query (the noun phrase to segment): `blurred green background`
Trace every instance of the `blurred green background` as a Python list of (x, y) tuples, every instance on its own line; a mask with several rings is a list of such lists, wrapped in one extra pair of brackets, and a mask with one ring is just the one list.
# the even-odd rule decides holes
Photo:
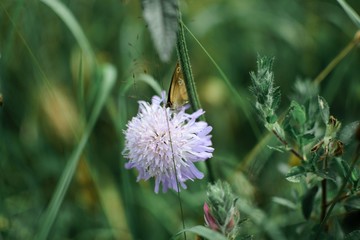
[[(47, 4), (33, 0), (0, 0), (0, 92), (4, 98), (0, 110), (0, 239), (32, 239), (43, 226), (41, 218), (48, 205), (71, 154), (79, 145), (79, 140), (87, 128), (93, 107), (99, 100), (97, 93), (99, 82), (91, 62), (96, 59), (97, 65), (110, 62), (117, 70), (116, 82), (97, 120), (50, 233), (48, 239), (168, 239), (182, 228), (179, 204), (174, 192), (154, 194), (153, 181), (136, 183), (136, 172), (125, 170), (122, 155), (124, 123), (137, 113), (137, 100), (149, 101), (155, 92), (149, 85), (139, 80), (143, 73), (154, 77), (163, 89), (168, 89), (176, 61), (176, 51), (169, 63), (161, 63), (155, 51), (145, 23), (142, 18), (140, 2), (127, 0), (67, 0), (61, 1), (72, 14), (82, 29), (96, 57), (88, 56), (66, 23)], [(335, 0), (205, 0), (201, 1), (180, 1), (183, 21), (215, 60), (231, 81), (231, 87), (239, 92), (245, 104), (239, 104), (205, 53), (193, 38), (187, 33), (187, 42), (194, 75), (202, 106), (205, 110), (207, 120), (213, 127), (214, 158), (210, 160), (217, 178), (228, 180), (238, 195), (248, 199), (285, 233), (291, 216), (293, 221), (301, 221), (301, 216), (291, 214), (288, 209), (274, 206), (271, 200), (273, 196), (287, 197), (296, 186), (284, 179), (284, 170), (288, 165), (290, 155), (275, 153), (266, 147), (254, 148), (260, 141), (267, 140), (269, 145), (277, 145), (275, 139), (265, 138), (267, 132), (259, 123), (251, 105), (251, 96), (248, 90), (250, 82), (249, 71), (255, 71), (257, 54), (275, 57), (274, 71), (276, 84), (280, 86), (282, 94), (282, 109), (288, 106), (296, 78), (313, 80), (353, 38), (357, 29)], [(360, 107), (360, 51), (355, 47), (320, 85), (320, 93), (329, 103), (332, 114), (345, 124), (359, 119)], [(203, 225), (202, 207), (207, 184), (205, 180), (188, 183), (188, 190), (181, 192), (186, 226)], [(253, 223), (245, 224), (258, 239), (268, 238), (268, 233)], [(360, 13), (360, 0), (348, 0), (349, 5)], [(124, 86), (131, 86), (126, 92)]]

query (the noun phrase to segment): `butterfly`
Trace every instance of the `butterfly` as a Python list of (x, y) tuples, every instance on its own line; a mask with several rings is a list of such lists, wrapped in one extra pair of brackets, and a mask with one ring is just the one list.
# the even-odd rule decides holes
[(175, 70), (173, 74), (168, 94), (168, 97), (167, 106), (171, 108), (172, 109), (177, 109), (189, 102), (189, 100), (187, 92), (183, 74), (179, 62), (177, 62)]

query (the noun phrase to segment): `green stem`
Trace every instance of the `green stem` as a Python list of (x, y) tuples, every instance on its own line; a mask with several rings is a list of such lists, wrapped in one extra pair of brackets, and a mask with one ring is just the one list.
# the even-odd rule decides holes
[[(327, 209), (327, 180), (325, 177), (321, 182), (322, 193), (321, 202), (321, 208), (320, 219), (320, 223), (325, 218)], [(323, 161), (323, 169), (325, 172), (328, 167), (328, 155), (325, 155), (325, 159)]]
[(290, 150), (289, 151), (293, 154), (299, 159), (303, 162), (306, 160), (301, 156), (301, 154), (299, 153), (293, 148), (289, 146), (288, 142), (279, 135), (276, 130), (272, 130), (272, 132), (281, 143), (286, 147), (290, 147)]
[[(177, 36), (177, 51), (181, 67), (183, 72), (184, 78), (185, 83), (191, 106), (194, 111), (201, 109), (201, 105), (199, 99), (196, 89), (196, 87), (191, 68), (190, 60), (189, 55), (187, 49), (185, 37), (184, 28), (181, 17), (181, 13), (179, 11), (179, 30)], [(210, 183), (215, 181), (211, 167), (210, 162), (205, 160), (205, 163), (208, 173)], [(202, 121), (206, 121), (205, 117), (206, 116), (202, 115), (198, 118)]]
[[(191, 105), (194, 111), (201, 109), (201, 105), (199, 99), (196, 89), (196, 87), (191, 68), (190, 60), (186, 44), (184, 30), (181, 20), (179, 22), (179, 29), (177, 39), (177, 50), (180, 63), (184, 76), (186, 84), (187, 91)], [(205, 116), (201, 114), (200, 119), (200, 120), (205, 121)]]
[(359, 44), (360, 40), (360, 31), (357, 31), (354, 37), (348, 45), (331, 61), (328, 65), (314, 80), (314, 81), (316, 84), (320, 84), (326, 77), (352, 50)]
[(317, 237), (314, 239), (318, 239), (322, 230), (324, 227), (326, 223), (326, 222), (330, 216), (332, 211), (334, 208), (336, 204), (342, 197), (343, 192), (350, 178), (353, 171), (360, 156), (360, 144), (358, 144), (355, 154), (354, 158), (353, 158), (352, 162), (345, 179), (333, 201), (330, 202), (332, 202), (324, 218), (323, 218), (318, 231), (317, 233)]

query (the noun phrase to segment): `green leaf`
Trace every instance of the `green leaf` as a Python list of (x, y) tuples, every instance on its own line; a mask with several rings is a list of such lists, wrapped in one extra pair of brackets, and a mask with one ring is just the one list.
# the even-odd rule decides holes
[(302, 212), (305, 218), (306, 219), (308, 220), (311, 214), (313, 208), (314, 202), (315, 197), (318, 191), (318, 186), (314, 186), (307, 191), (303, 197), (302, 202)]
[(352, 141), (350, 140), (354, 140), (354, 137), (356, 133), (356, 129), (357, 129), (360, 123), (360, 121), (356, 121), (349, 124), (342, 128), (342, 129), (339, 136), (340, 142), (341, 140), (344, 144), (348, 144)]
[(349, 17), (354, 23), (357, 27), (358, 28), (360, 29), (360, 18), (358, 14), (354, 11), (354, 9), (343, 0), (338, 0), (338, 2), (347, 14)]
[(283, 122), (283, 127), (286, 134), (286, 140), (291, 144), (295, 144), (300, 146), (300, 147), (304, 145), (304, 143), (301, 138), (301, 135), (305, 134), (304, 133), (305, 125), (307, 121), (307, 118), (304, 106), (300, 105), (297, 101), (292, 101)]
[(271, 150), (277, 151), (281, 153), (282, 153), (289, 150), (286, 146), (282, 145), (277, 146), (273, 146), (267, 145), (267, 147)]
[(312, 133), (305, 133), (307, 134), (299, 135), (298, 137), (300, 141), (303, 144), (301, 145), (306, 145), (313, 142), (315, 139), (315, 135)]
[(306, 120), (306, 114), (303, 106), (296, 102), (297, 101), (292, 101), (291, 103), (290, 110), (291, 111), (289, 111), (291, 115), (293, 120), (295, 120), (297, 124), (301, 125), (305, 124)]
[(278, 197), (274, 197), (273, 196), (272, 201), (278, 204), (286, 207), (292, 209), (296, 209), (296, 204), (289, 200), (284, 198)]
[(356, 230), (350, 233), (345, 236), (345, 240), (356, 240), (360, 239), (360, 230)]
[(292, 167), (288, 173), (286, 175), (286, 179), (291, 182), (300, 182), (301, 178), (305, 176), (306, 175), (306, 171), (304, 167), (300, 166), (294, 166), (296, 167)]
[(164, 62), (170, 61), (171, 54), (176, 42), (178, 27), (178, 0), (142, 0), (141, 2), (142, 4), (143, 16), (148, 25), (151, 36), (156, 50), (159, 55), (160, 59)]
[(336, 176), (334, 172), (326, 170), (319, 170), (315, 172), (316, 175), (324, 179), (327, 179), (333, 181), (335, 184), (336, 182)]
[(178, 236), (184, 233), (185, 232), (189, 232), (194, 233), (203, 237), (209, 240), (227, 240), (227, 238), (218, 232), (212, 230), (206, 227), (199, 225), (197, 226), (193, 226), (195, 227), (185, 229), (179, 232), (173, 237), (171, 238), (174, 239)]
[[(352, 184), (355, 185), (359, 180), (359, 178), (358, 169), (354, 168), (352, 172), (350, 174), (351, 174), (349, 179)], [(342, 168), (342, 174), (343, 174), (345, 178), (347, 174), (349, 174), (350, 168), (349, 164), (345, 160), (341, 160), (341, 165), (340, 165)]]
[(275, 114), (273, 115), (267, 116), (266, 118), (266, 122), (270, 124), (274, 124), (278, 119), (278, 118)]
[(351, 197), (347, 199), (344, 203), (345, 206), (353, 209), (360, 209), (360, 197), (356, 196), (352, 197)]
[(60, 1), (54, 0), (41, 0), (41, 1), (57, 14), (66, 25), (75, 38), (82, 50), (85, 56), (85, 57), (89, 57), (91, 68), (94, 68), (95, 64), (95, 55), (85, 34), (80, 25), (74, 16), (67, 7), (65, 4)]
[(321, 115), (323, 122), (327, 125), (329, 120), (330, 114), (330, 112), (328, 104), (324, 98), (320, 96), (318, 96), (318, 102)]

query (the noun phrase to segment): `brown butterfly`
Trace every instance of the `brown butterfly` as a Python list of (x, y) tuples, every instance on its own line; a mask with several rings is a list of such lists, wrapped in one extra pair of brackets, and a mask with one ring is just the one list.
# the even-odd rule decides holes
[(181, 107), (187, 103), (189, 99), (188, 96), (184, 79), (183, 73), (180, 66), (179, 62), (177, 62), (175, 70), (173, 74), (171, 82), (169, 91), (168, 96), (167, 106), (173, 109), (177, 109)]

